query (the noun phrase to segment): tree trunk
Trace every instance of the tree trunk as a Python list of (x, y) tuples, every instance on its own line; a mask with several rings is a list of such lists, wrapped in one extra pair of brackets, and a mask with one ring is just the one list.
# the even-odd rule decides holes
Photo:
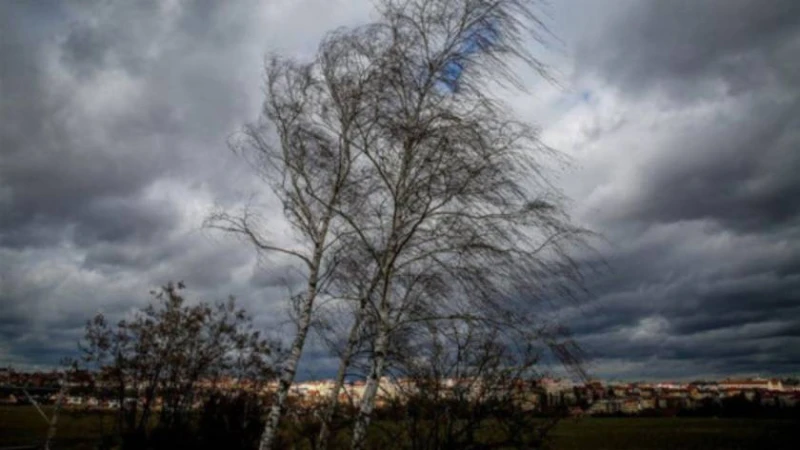
[(281, 418), (284, 412), (286, 400), (294, 378), (311, 322), (312, 309), (317, 292), (317, 283), (320, 254), (319, 258), (315, 258), (316, 265), (312, 267), (309, 277), (308, 291), (305, 300), (298, 322), (298, 331), (292, 344), (290, 354), (284, 366), (268, 417), (260, 441), (259, 450), (272, 450)]
[(338, 411), (339, 403), (339, 395), (344, 385), (344, 379), (356, 346), (358, 342), (358, 338), (361, 321), (361, 316), (363, 313), (363, 306), (361, 306), (354, 323), (351, 328), (346, 347), (343, 352), (338, 370), (328, 404), (324, 413), (317, 444), (317, 450), (326, 450), (329, 445), (331, 423)]
[(367, 431), (369, 426), (381, 377), (382, 377), (388, 348), (388, 332), (385, 327), (386, 322), (382, 320), (382, 325), (376, 338), (374, 352), (370, 372), (360, 404), (360, 408), (356, 419), (351, 446), (352, 450), (364, 450), (365, 448)]
[(54, 410), (49, 423), (46, 439), (43, 446), (44, 450), (50, 450), (50, 444), (53, 438), (55, 437), (57, 429), (57, 424), (61, 407), (63, 403), (64, 394), (66, 389), (67, 389), (66, 384), (63, 384), (60, 389), (55, 405)]

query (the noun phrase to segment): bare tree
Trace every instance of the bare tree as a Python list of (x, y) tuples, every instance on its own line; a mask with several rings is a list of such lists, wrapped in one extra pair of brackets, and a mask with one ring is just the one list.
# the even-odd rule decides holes
[(296, 329), (259, 447), (263, 450), (272, 447), (312, 321), (312, 315), (318, 296), (324, 295), (351, 240), (348, 233), (342, 226), (339, 211), (346, 204), (359, 201), (361, 175), (355, 161), (358, 155), (356, 130), (368, 127), (371, 112), (364, 109), (364, 96), (372, 73), (345, 39), (337, 33), (332, 33), (320, 44), (317, 56), (312, 62), (303, 64), (278, 57), (271, 58), (266, 67), (266, 98), (260, 122), (245, 127), (240, 140), (234, 142), (234, 149), (245, 155), (269, 184), (273, 192), (282, 203), (284, 214), (298, 239), (294, 246), (279, 246), (269, 241), (256, 213), (246, 208), (241, 214), (215, 213), (206, 221), (209, 226), (242, 235), (260, 251), (280, 253), (299, 259), (306, 268), (305, 293), (293, 299)]
[(542, 73), (543, 68), (530, 53), (527, 38), (542, 29), (530, 2), (521, 0), (386, 0), (379, 5), (380, 21), (336, 35), (368, 66), (368, 120), (354, 123), (359, 160), (354, 165), (361, 173), (356, 201), (336, 206), (336, 212), (371, 259), (361, 269), (370, 282), (360, 310), (374, 325), (371, 344), (370, 368), (353, 435), (353, 448), (362, 448), (380, 380), (387, 367), (390, 342), (400, 323), (431, 317), (453, 317), (453, 311), (475, 311), (474, 315), (513, 316), (519, 307), (520, 291), (533, 286), (537, 293), (574, 294), (580, 287), (580, 271), (569, 256), (573, 246), (582, 242), (584, 231), (570, 223), (557, 190), (548, 182), (540, 158), (558, 156), (539, 142), (537, 129), (516, 119), (506, 106), (491, 93), (488, 86), (521, 87), (512, 66), (518, 61)]
[(183, 285), (169, 283), (160, 290), (153, 292), (156, 302), (139, 311), (130, 320), (122, 320), (115, 326), (110, 325), (103, 315), (98, 315), (87, 323), (85, 337), (81, 347), (83, 363), (96, 370), (100, 378), (99, 384), (117, 396), (118, 406), (118, 433), (124, 437), (140, 443), (147, 439), (150, 426), (155, 422), (160, 430), (178, 430), (189, 426), (191, 409), (223, 378), (232, 377), (239, 382), (251, 384), (249, 388), (259, 391), (260, 385), (252, 383), (267, 383), (272, 376), (277, 347), (253, 328), (252, 319), (241, 309), (237, 308), (233, 299), (212, 306), (204, 303), (187, 306), (181, 292)]
[(215, 214), (208, 224), (241, 235), (265, 252), (279, 252), (298, 258), (307, 266), (307, 288), (296, 304), (296, 331), (260, 446), (264, 450), (272, 445), (320, 295), (350, 302), (353, 316), (329, 410), (325, 414), (320, 442), (325, 446), (327, 426), (336, 409), (339, 389), (359, 343), (366, 341), (369, 348), (366, 388), (355, 422), (352, 447), (362, 449), (380, 380), (388, 366), (391, 343), (407, 324), (432, 320), (481, 320), (498, 324), (514, 323), (521, 310), (532, 309), (531, 300), (545, 301), (572, 296), (581, 288), (580, 270), (570, 257), (573, 247), (582, 244), (586, 232), (570, 223), (560, 194), (548, 181), (542, 159), (558, 162), (558, 154), (540, 143), (536, 127), (517, 119), (495, 94), (495, 89), (521, 89), (516, 67), (521, 66), (547, 77), (544, 66), (532, 55), (528, 40), (546, 32), (530, 0), (383, 0), (378, 3), (378, 21), (364, 26), (338, 30), (325, 37), (314, 60), (306, 65), (274, 57), (267, 66), (267, 96), (261, 122), (245, 128), (243, 140), (238, 145), (271, 184), (298, 239), (297, 246), (280, 247), (267, 240), (255, 214), (246, 209), (242, 215)]
[[(394, 442), (404, 443), (399, 447), (418, 450), (437, 449), (539, 448), (559, 416), (553, 415), (546, 420), (534, 414), (540, 406), (539, 392), (536, 386), (540, 369), (539, 360), (546, 348), (539, 335), (542, 331), (503, 329), (484, 322), (470, 321), (456, 322), (445, 320), (416, 324), (404, 334), (411, 339), (400, 341), (400, 348), (394, 351), (396, 358), (393, 374), (398, 392), (394, 396), (396, 401), (392, 408), (396, 426), (387, 427), (384, 433)], [(565, 344), (569, 341), (554, 335), (549, 337)]]

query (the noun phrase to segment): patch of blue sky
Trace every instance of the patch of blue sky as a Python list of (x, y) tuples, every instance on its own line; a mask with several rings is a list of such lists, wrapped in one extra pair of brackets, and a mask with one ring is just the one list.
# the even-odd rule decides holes
[(500, 37), (499, 32), (495, 26), (490, 23), (481, 26), (473, 31), (465, 40), (455, 57), (448, 62), (440, 73), (437, 85), (439, 88), (451, 93), (457, 93), (459, 88), (459, 81), (466, 67), (467, 57), (477, 52), (486, 50), (494, 44)]

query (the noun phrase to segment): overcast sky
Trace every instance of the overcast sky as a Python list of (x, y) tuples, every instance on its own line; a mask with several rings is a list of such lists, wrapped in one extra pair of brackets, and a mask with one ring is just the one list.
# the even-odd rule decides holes
[[(799, 373), (800, 364), (800, 2), (793, 0), (642, 1), (557, 0), (543, 11), (556, 37), (538, 53), (552, 66), (560, 87), (524, 74), (532, 94), (509, 99), (521, 116), (542, 125), (544, 142), (573, 157), (573, 166), (559, 175), (558, 183), (572, 199), (573, 218), (606, 237), (598, 246), (611, 269), (589, 279), (593, 297), (558, 314), (591, 356), (590, 372), (597, 376), (628, 379)], [(256, 117), (262, 100), (261, 67), (265, 51), (309, 56), (326, 30), (366, 22), (372, 13), (369, 1), (329, 0), (161, 1), (71, 1), (0, 1), (0, 364), (24, 368), (49, 367), (74, 349), (86, 318), (99, 311), (116, 318), (149, 301), (148, 290), (171, 279), (187, 281), (191, 297), (211, 301), (235, 294), (262, 326), (284, 331), (286, 283), (294, 276), (279, 258), (260, 262), (249, 246), (201, 228), (203, 217), (215, 206), (232, 207), (265, 188), (226, 147), (226, 137)], [(330, 376), (335, 363), (312, 345), (300, 371), (303, 378)], [(272, 218), (279, 228), (280, 210)]]

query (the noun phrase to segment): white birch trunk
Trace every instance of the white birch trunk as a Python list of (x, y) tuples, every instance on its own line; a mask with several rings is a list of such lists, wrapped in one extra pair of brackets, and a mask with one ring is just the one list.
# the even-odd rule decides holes
[(356, 419), (351, 446), (353, 450), (365, 450), (367, 432), (370, 422), (381, 377), (382, 377), (388, 348), (388, 333), (384, 324), (380, 330), (375, 342), (374, 354), (369, 375), (366, 383), (364, 395), (361, 400), (359, 411)]
[(54, 409), (51, 419), (49, 421), (48, 429), (45, 442), (43, 446), (44, 450), (50, 450), (50, 445), (56, 434), (57, 430), (57, 426), (60, 410), (62, 406), (64, 398), (67, 388), (66, 383), (62, 383), (59, 392)]
[(309, 276), (309, 283), (307, 295), (297, 324), (298, 328), (297, 333), (292, 344), (289, 356), (285, 363), (263, 432), (259, 444), (259, 450), (271, 450), (274, 444), (280, 422), (284, 412), (287, 397), (295, 376), (297, 368), (308, 332), (310, 326), (313, 304), (317, 294), (317, 283), (321, 253), (318, 249), (319, 254), (315, 256), (314, 265)]
[(361, 321), (361, 311), (359, 311), (358, 316), (351, 328), (346, 347), (343, 352), (338, 370), (326, 410), (324, 414), (318, 439), (317, 446), (317, 450), (327, 450), (330, 438), (330, 425), (335, 416), (338, 411), (339, 403), (339, 395), (344, 385), (344, 379), (356, 346), (358, 342), (358, 338)]

